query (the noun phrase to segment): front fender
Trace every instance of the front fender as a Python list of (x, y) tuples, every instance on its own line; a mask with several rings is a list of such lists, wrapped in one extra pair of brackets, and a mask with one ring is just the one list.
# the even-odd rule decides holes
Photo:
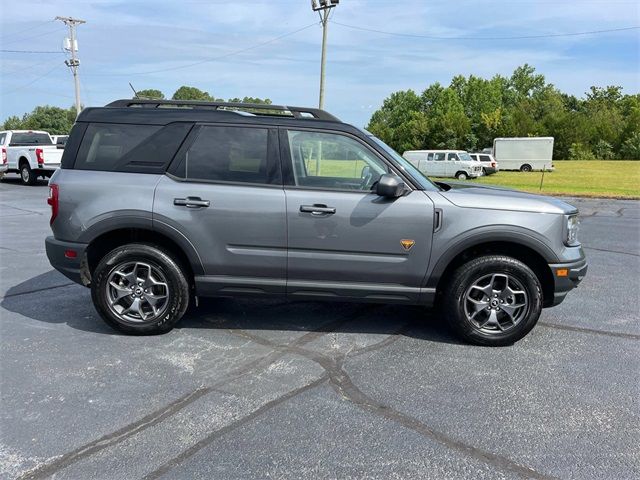
[(559, 262), (558, 257), (554, 251), (546, 242), (543, 236), (536, 232), (527, 228), (510, 225), (490, 225), (492, 226), (479, 227), (459, 235), (454, 242), (450, 243), (444, 252), (437, 256), (432, 256), (432, 260), (427, 277), (426, 287), (435, 288), (447, 267), (456, 257), (469, 248), (486, 243), (502, 242), (525, 246), (536, 252), (549, 263)]

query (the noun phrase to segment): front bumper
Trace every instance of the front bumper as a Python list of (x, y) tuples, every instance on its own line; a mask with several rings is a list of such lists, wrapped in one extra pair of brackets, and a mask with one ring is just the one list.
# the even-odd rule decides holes
[[(45, 240), (46, 253), (50, 263), (54, 268), (73, 281), (83, 285), (88, 285), (88, 279), (86, 273), (86, 258), (85, 251), (88, 244), (61, 241), (56, 239), (52, 236), (48, 236)], [(71, 252), (76, 252), (74, 257)]]
[(554, 277), (555, 286), (554, 287), (554, 297), (551, 307), (560, 304), (565, 298), (568, 292), (577, 287), (583, 279), (586, 274), (588, 267), (587, 261), (584, 257), (583, 259), (569, 263), (549, 264)]

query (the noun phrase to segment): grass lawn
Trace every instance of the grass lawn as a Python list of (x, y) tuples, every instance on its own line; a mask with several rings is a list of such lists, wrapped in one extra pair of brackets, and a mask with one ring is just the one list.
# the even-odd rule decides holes
[(540, 186), (542, 172), (521, 172), (501, 171), (496, 174), (467, 181), (482, 184), (496, 185), (525, 191), (553, 195), (560, 195), (640, 199), (640, 161), (570, 161), (554, 160), (555, 171), (544, 173), (544, 180), (541, 191)]

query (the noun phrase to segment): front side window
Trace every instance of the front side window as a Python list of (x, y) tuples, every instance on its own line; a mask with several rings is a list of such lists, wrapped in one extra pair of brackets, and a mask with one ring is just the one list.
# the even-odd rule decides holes
[(447, 160), (449, 161), (453, 161), (457, 160), (456, 154), (454, 153), (449, 153), (447, 156)]
[(179, 169), (180, 175), (188, 180), (220, 182), (233, 182), (263, 184), (268, 184), (274, 173), (270, 171), (268, 159), (268, 129), (230, 126), (202, 126), (198, 132), (195, 140), (184, 154)]
[(462, 152), (458, 154), (457, 155), (460, 161), (472, 161), (472, 159), (470, 155), (466, 152)]
[(346, 190), (370, 191), (383, 173), (388, 173), (388, 168), (382, 159), (361, 143), (347, 136), (339, 134), (289, 130), (287, 132), (295, 185), (303, 187)]

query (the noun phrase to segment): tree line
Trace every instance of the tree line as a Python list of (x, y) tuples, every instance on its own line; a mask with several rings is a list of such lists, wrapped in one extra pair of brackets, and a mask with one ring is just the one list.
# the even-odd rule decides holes
[[(37, 106), (32, 112), (25, 114), (21, 117), (11, 116), (4, 121), (0, 129), (5, 130), (42, 130), (54, 134), (69, 134), (76, 117), (76, 108), (72, 106), (66, 109), (54, 106)], [(224, 99), (217, 98), (207, 92), (192, 86), (180, 86), (172, 96), (172, 100), (224, 101)], [(163, 92), (156, 89), (145, 89), (137, 92), (137, 98), (150, 99), (165, 99)], [(254, 97), (244, 97), (227, 99), (228, 102), (243, 103), (272, 104), (271, 100)]]
[(526, 64), (517, 68), (510, 77), (497, 75), (488, 80), (472, 75), (468, 77), (460, 75), (454, 77), (448, 87), (435, 82), (419, 94), (412, 90), (399, 91), (391, 94), (371, 117), (367, 129), (401, 153), (406, 150), (419, 149), (459, 149), (473, 151), (492, 146), (494, 137), (554, 136), (554, 159), (640, 159), (640, 94), (624, 95), (620, 86), (592, 87), (583, 99), (562, 92)]
[[(495, 137), (554, 136), (554, 159), (640, 159), (640, 94), (624, 94), (620, 86), (592, 87), (583, 99), (562, 92), (526, 64), (517, 68), (510, 77), (497, 75), (488, 80), (475, 76), (455, 76), (448, 87), (435, 82), (419, 94), (412, 90), (399, 91), (391, 94), (371, 117), (367, 129), (400, 152), (415, 149), (460, 149), (472, 151), (491, 146)], [(45, 130), (53, 134), (68, 134), (75, 119), (75, 108), (66, 109), (50, 106), (38, 106), (31, 113), (7, 118), (2, 126), (4, 130), (15, 129)], [(224, 101), (194, 86), (180, 86), (170, 98), (177, 100)], [(137, 91), (138, 98), (165, 99), (164, 93), (156, 88)], [(271, 104), (271, 100), (253, 97), (229, 98), (228, 102)]]

